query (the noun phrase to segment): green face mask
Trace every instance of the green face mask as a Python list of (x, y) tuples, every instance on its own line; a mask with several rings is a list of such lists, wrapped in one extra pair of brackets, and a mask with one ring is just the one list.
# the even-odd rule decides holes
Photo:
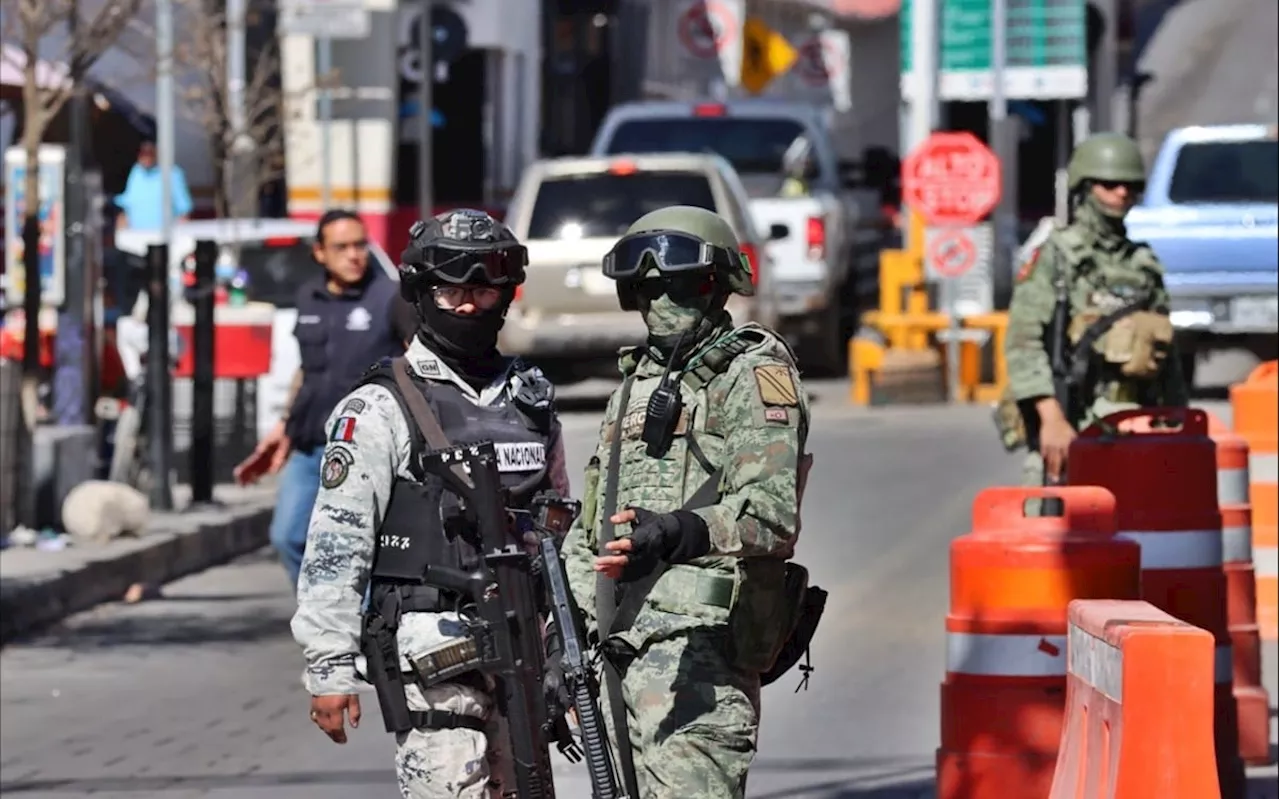
[(651, 337), (656, 340), (674, 339), (688, 332), (692, 332), (707, 316), (706, 299), (698, 296), (682, 296), (677, 299), (666, 292), (651, 299), (641, 297), (639, 304), (643, 320)]

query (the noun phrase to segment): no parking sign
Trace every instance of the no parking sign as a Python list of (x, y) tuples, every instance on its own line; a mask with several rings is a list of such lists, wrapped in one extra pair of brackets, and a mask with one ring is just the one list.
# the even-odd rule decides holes
[(744, 0), (685, 0), (677, 8), (675, 23), (677, 37), (688, 56), (696, 60), (719, 59), (723, 80), (730, 86), (735, 86), (739, 83), (742, 58), (742, 30), (744, 11)]

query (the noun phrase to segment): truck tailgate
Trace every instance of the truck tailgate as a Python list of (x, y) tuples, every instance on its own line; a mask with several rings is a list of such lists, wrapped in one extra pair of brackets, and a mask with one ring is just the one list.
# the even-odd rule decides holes
[(766, 236), (774, 223), (788, 226), (788, 236), (768, 243), (769, 250), (774, 262), (772, 278), (777, 282), (818, 282), (827, 280), (829, 276), (826, 264), (822, 258), (812, 259), (809, 252), (808, 227), (810, 218), (825, 218), (825, 209), (820, 201), (813, 197), (797, 197), (793, 198), (763, 198), (750, 200), (750, 211), (758, 230)]

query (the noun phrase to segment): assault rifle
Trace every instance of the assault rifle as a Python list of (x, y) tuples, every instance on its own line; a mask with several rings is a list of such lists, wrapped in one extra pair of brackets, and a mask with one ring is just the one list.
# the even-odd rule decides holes
[[(516, 793), (512, 794), (520, 799), (555, 799), (547, 734), (547, 714), (542, 693), (543, 661), (537, 598), (531, 575), (532, 557), (510, 530), (493, 442), (484, 442), (430, 451), (422, 456), (423, 470), (440, 478), (463, 502), (475, 519), (482, 565), (471, 573), (428, 565), (425, 582), (469, 597), (475, 608), (474, 618), (467, 619), (477, 661), (469, 666), (493, 674), (498, 685), (497, 702), (509, 728)], [(572, 759), (572, 738), (560, 746)]]
[[(617, 776), (599, 703), (599, 686), (587, 654), (580, 622), (581, 616), (569, 586), (559, 553), (559, 542), (578, 513), (580, 503), (562, 499), (552, 491), (535, 496), (531, 504), (535, 531), (539, 534), (540, 569), (549, 605), (549, 624), (554, 624), (562, 640), (562, 667), (565, 683), (581, 732), (594, 799), (626, 799)], [(563, 717), (564, 708), (550, 708), (551, 713)]]

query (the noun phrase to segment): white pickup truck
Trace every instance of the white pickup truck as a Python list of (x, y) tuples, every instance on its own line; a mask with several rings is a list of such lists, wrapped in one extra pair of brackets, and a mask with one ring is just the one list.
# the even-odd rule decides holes
[[(726, 158), (739, 174), (749, 196), (752, 218), (760, 232), (787, 232), (768, 244), (774, 267), (768, 277), (780, 332), (793, 344), (806, 368), (822, 373), (839, 374), (847, 363), (846, 343), (859, 311), (876, 301), (878, 281), (878, 252), (885, 242), (878, 192), (855, 183), (861, 177), (858, 165), (839, 161), (830, 141), (820, 107), (772, 100), (742, 100), (725, 103), (652, 101), (620, 105), (610, 110), (591, 145), (592, 156), (665, 152), (714, 152)], [(808, 142), (807, 166), (800, 181), (788, 181), (783, 169), (783, 157), (801, 138)]]

